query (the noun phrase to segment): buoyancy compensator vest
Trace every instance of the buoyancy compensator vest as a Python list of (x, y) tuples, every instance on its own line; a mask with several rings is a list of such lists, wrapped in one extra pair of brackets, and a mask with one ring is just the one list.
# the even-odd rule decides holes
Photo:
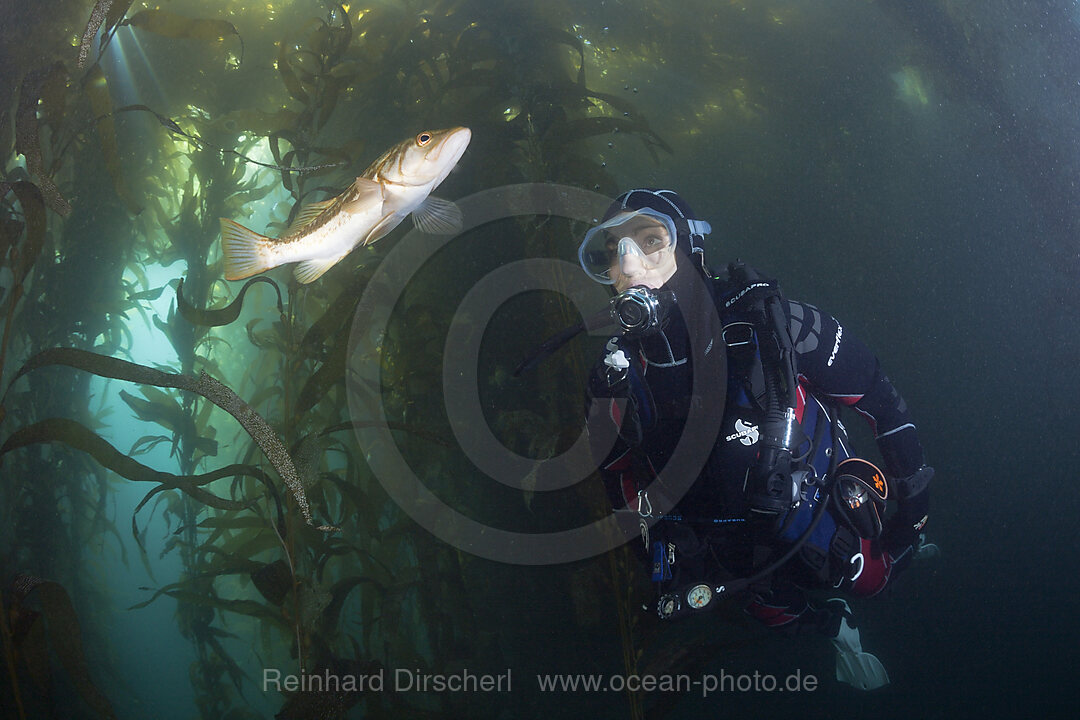
[[(784, 311), (784, 300), (777, 283), (742, 263), (731, 263), (725, 276), (714, 279), (714, 294), (724, 326), (724, 337), (729, 359), (729, 372), (745, 374), (738, 380), (764, 412), (760, 423), (757, 456), (747, 471), (744, 491), (753, 547), (752, 569), (745, 577), (717, 582), (699, 581), (661, 594), (656, 610), (662, 618), (677, 617), (712, 605), (706, 600), (767, 584), (772, 574), (800, 551), (828, 513), (827, 488), (819, 485), (810, 490), (817, 495), (810, 521), (796, 537), (791, 536), (804, 479), (818, 475), (795, 456), (796, 448), (808, 441), (812, 449), (823, 440), (824, 423), (817, 422), (813, 439), (806, 438), (796, 416), (798, 384), (795, 355)], [(834, 473), (837, 454), (834, 446), (826, 479)], [(831, 417), (833, 442), (839, 436), (835, 412)]]
[[(729, 291), (717, 300), (724, 304), (720, 309), (723, 316), (741, 318), (736, 322), (725, 325), (724, 338), (730, 355), (758, 352), (764, 390), (762, 399), (765, 415), (760, 430), (758, 457), (747, 478), (746, 493), (752, 520), (776, 530), (776, 525), (788, 511), (798, 490), (793, 483), (793, 454), (801, 433), (796, 419), (797, 383), (795, 356), (783, 309), (783, 298), (776, 282), (741, 263), (731, 263), (728, 268)], [(735, 367), (752, 367), (745, 359), (733, 358)]]

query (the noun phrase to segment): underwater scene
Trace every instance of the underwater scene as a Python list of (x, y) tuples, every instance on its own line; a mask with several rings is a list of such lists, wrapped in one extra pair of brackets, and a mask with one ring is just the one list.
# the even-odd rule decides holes
[[(1080, 467), (1080, 4), (1074, 0), (66, 0), (53, 3), (0, 2), (0, 719), (687, 718), (1074, 718), (1080, 660), (1080, 495), (1069, 473)], [(686, 319), (690, 296), (666, 279), (684, 276), (698, 260), (711, 289), (746, 263), (767, 278), (708, 308), (724, 321), (747, 292), (759, 378), (696, 373), (692, 390), (669, 402), (655, 393), (663, 369), (636, 367), (619, 344), (654, 339)], [(629, 485), (621, 467), (596, 454), (595, 409), (618, 426), (603, 451), (627, 442), (636, 468), (651, 461), (666, 412), (679, 419), (678, 448), (653, 467), (650, 489), (704, 482), (705, 462), (722, 444), (750, 454), (735, 486), (779, 488), (785, 500), (773, 516), (757, 494), (739, 491), (750, 511), (694, 518), (691, 503)], [(804, 367), (783, 369), (819, 344), (822, 378), (848, 367), (845, 353), (864, 344), (895, 428), (841, 387), (803, 438), (830, 470), (817, 477), (800, 442), (740, 418), (726, 437), (719, 421), (735, 401), (734, 387), (791, 428), (796, 403), (778, 403), (815, 377)], [(838, 475), (839, 448), (886, 468), (892, 496), (855, 471)], [(816, 531), (828, 526), (817, 583), (775, 579), (805, 562)], [(658, 420), (617, 393), (649, 370)], [(742, 357), (690, 339), (687, 369)], [(858, 509), (874, 512), (866, 532), (850, 520), (856, 551), (840, 555), (841, 528)], [(674, 590), (665, 583), (696, 556), (711, 570)], [(628, 216), (660, 229), (649, 246), (620, 224)], [(661, 528), (694, 527), (720, 544), (690, 544)], [(682, 274), (637, 282), (626, 263), (662, 273), (665, 261)], [(861, 594), (873, 557), (885, 564), (879, 585)], [(787, 319), (799, 337), (764, 329)]]

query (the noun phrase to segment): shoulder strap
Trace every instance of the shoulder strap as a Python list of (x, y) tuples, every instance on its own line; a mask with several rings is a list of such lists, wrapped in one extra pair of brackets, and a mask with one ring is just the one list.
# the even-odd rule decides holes
[(768, 299), (774, 297), (782, 300), (782, 294), (775, 279), (769, 278), (744, 263), (737, 261), (728, 265), (726, 273), (714, 278), (714, 290), (718, 309), (726, 323), (729, 317), (734, 318), (740, 316), (757, 320), (764, 320), (764, 307)]

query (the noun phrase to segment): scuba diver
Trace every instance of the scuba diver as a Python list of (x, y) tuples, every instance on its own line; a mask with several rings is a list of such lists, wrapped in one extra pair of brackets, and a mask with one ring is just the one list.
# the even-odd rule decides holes
[[(837, 678), (865, 690), (888, 684), (888, 675), (876, 657), (863, 651), (848, 602), (827, 596), (840, 592), (857, 597), (875, 596), (918, 554), (937, 550), (924, 542), (933, 469), (927, 465), (909, 410), (870, 350), (834, 318), (811, 305), (786, 299), (772, 280), (737, 262), (714, 276), (705, 264), (702, 241), (711, 228), (672, 190), (634, 189), (622, 194), (580, 244), (579, 262), (592, 279), (614, 287), (609, 317), (619, 328), (588, 377), (588, 430), (605, 485), (618, 519), (638, 525), (644, 557), (659, 591), (655, 611), (668, 620), (714, 608), (722, 596), (735, 595), (745, 600), (745, 611), (765, 625), (790, 634), (816, 632), (832, 639), (837, 651)], [(712, 424), (703, 455), (679, 488), (672, 489), (677, 447), (685, 434), (694, 434), (694, 410), (723, 420)], [(870, 423), (886, 472), (853, 454), (838, 412), (841, 407), (853, 408)], [(885, 509), (891, 499), (897, 507), (886, 520)]]

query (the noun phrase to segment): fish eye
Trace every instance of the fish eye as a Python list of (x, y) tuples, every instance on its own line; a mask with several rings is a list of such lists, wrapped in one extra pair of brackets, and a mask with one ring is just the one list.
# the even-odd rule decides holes
[(416, 144), (422, 147), (426, 145), (431, 141), (432, 137), (430, 133), (424, 132), (416, 136)]

